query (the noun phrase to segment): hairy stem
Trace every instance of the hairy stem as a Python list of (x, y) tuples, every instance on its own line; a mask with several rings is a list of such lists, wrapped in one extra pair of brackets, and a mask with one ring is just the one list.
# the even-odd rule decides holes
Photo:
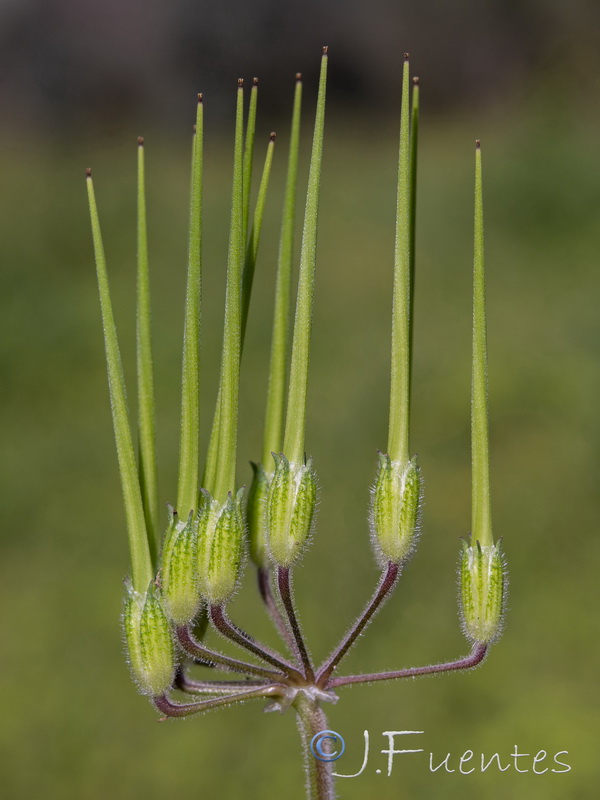
[(278, 586), (282, 602), (287, 614), (294, 639), (304, 668), (306, 680), (310, 683), (314, 682), (314, 672), (295, 612), (292, 593), (290, 567), (277, 567), (277, 578)]
[(468, 656), (458, 660), (444, 663), (395, 671), (341, 677), (330, 680), (327, 685), (327, 689), (353, 684), (414, 677), (445, 672), (455, 671), (473, 668), (483, 661), (488, 649), (488, 644), (475, 643), (471, 652)]
[(274, 624), (280, 636), (285, 643), (291, 653), (298, 659), (301, 659), (295, 642), (283, 617), (280, 612), (272, 592), (271, 581), (271, 574), (268, 567), (259, 567), (257, 571), (258, 586), (261, 597)]
[(297, 712), (298, 725), (302, 741), (307, 782), (306, 783), (308, 800), (335, 800), (335, 790), (332, 766), (332, 762), (326, 762), (315, 757), (311, 751), (310, 747), (313, 737), (317, 734), (328, 729), (328, 724), (326, 716), (316, 701), (310, 699), (304, 695), (299, 695), (294, 705)]
[(399, 574), (399, 565), (390, 561), (382, 574), (379, 584), (363, 613), (356, 621), (341, 642), (338, 647), (318, 672), (316, 680), (317, 685), (322, 687), (326, 685), (331, 674), (352, 646), (358, 637), (363, 631), (394, 587)]
[(174, 684), (175, 688), (190, 694), (223, 694), (227, 692), (235, 692), (240, 691), (246, 688), (257, 687), (265, 687), (269, 685), (269, 681), (248, 679), (239, 681), (229, 680), (199, 681), (189, 677), (186, 673), (184, 668), (181, 665), (177, 670), (175, 677)]
[(290, 664), (282, 659), (274, 652), (257, 641), (247, 633), (232, 624), (222, 606), (212, 605), (209, 610), (210, 619), (216, 630), (224, 636), (291, 677), (302, 679), (301, 673)]
[(251, 699), (281, 694), (281, 687), (274, 685), (268, 685), (260, 688), (249, 689), (217, 698), (191, 703), (174, 703), (166, 694), (151, 698), (154, 704), (158, 710), (168, 717), (179, 718), (209, 710), (216, 707), (229, 705)]
[(280, 673), (255, 665), (232, 658), (208, 648), (196, 640), (188, 627), (179, 625), (176, 630), (177, 639), (186, 653), (195, 659), (212, 662), (220, 668), (240, 673), (263, 677), (275, 682), (285, 677)]

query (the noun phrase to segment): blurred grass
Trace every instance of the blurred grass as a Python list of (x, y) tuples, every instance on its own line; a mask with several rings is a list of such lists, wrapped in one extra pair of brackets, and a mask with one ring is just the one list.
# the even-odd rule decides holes
[[(504, 536), (511, 581), (506, 632), (483, 668), (472, 674), (345, 690), (328, 720), (348, 741), (340, 772), (359, 769), (364, 728), (371, 732), (371, 760), (365, 774), (338, 786), (342, 798), (385, 797), (594, 798), (597, 781), (599, 628), (597, 615), (600, 350), (598, 243), (600, 239), (600, 162), (589, 157), (595, 146), (593, 125), (532, 112), (526, 116), (425, 122), (420, 158), (413, 450), (418, 451), (427, 485), (422, 542), (393, 599), (348, 659), (345, 670), (388, 668), (456, 657), (467, 650), (457, 624), (455, 577), (459, 538), (469, 527), (469, 385), (473, 138), (483, 140), (488, 271), (493, 503), (495, 534)], [(3, 615), (0, 744), (2, 797), (12, 798), (161, 798), (186, 795), (253, 798), (302, 797), (303, 778), (293, 716), (262, 715), (259, 703), (162, 726), (147, 703), (135, 693), (122, 657), (119, 624), (121, 582), (129, 562), (110, 420), (83, 171), (93, 165), (116, 311), (131, 393), (134, 379), (135, 137), (129, 142), (85, 142), (69, 149), (31, 139), (5, 142), (0, 150), (0, 236), (2, 259), (0, 366), (2, 389), (0, 488), (3, 512), (0, 606)], [(314, 654), (322, 658), (362, 605), (376, 579), (365, 519), (377, 448), (386, 442), (396, 149), (396, 129), (348, 125), (330, 125), (326, 148), (307, 439), (322, 489), (317, 536), (296, 577), (298, 605)], [(174, 498), (185, 254), (188, 151), (182, 142), (155, 141), (147, 134), (150, 240), (158, 398), (161, 498)], [(248, 461), (260, 454), (280, 194), (286, 141), (281, 135), (243, 367), (239, 475), (249, 480)], [(203, 431), (212, 415), (222, 311), (230, 173), (228, 148), (214, 140), (208, 144), (203, 339)], [(385, 766), (383, 730), (425, 730), (418, 745), (441, 761), (447, 753), (509, 753), (568, 750), (568, 774), (430, 773), (426, 756), (398, 759), (391, 779), (374, 773)], [(258, 634), (270, 639), (249, 571), (232, 617)]]

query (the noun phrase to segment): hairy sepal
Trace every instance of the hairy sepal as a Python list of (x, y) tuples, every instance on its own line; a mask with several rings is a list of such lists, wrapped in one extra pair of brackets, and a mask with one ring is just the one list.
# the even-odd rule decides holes
[(200, 607), (201, 599), (198, 583), (198, 523), (191, 511), (187, 521), (183, 523), (174, 522), (174, 527), (167, 536), (161, 564), (161, 578), (162, 594), (166, 612), (175, 625), (185, 625), (194, 619)]
[(372, 490), (370, 516), (371, 536), (374, 551), (380, 565), (388, 562), (400, 563), (408, 558), (414, 549), (419, 535), (422, 498), (422, 476), (415, 457), (406, 463), (392, 460), (388, 454), (379, 453), (379, 462), (377, 476)]
[(234, 593), (242, 567), (243, 545), (245, 533), (242, 504), (244, 489), (240, 489), (234, 499), (230, 492), (225, 502), (221, 504), (204, 491), (205, 497), (198, 519), (198, 577), (200, 593), (210, 605), (222, 605), (228, 601)]
[(123, 615), (123, 623), (128, 660), (134, 679), (141, 693), (151, 696), (158, 696), (169, 690), (173, 682), (175, 666), (175, 651), (171, 627), (156, 587), (152, 586), (143, 594), (137, 592), (128, 584)]
[(271, 481), (268, 502), (268, 544), (271, 560), (278, 566), (289, 567), (299, 558), (309, 538), (314, 520), (317, 498), (317, 485), (311, 459), (301, 464), (290, 463), (283, 453), (274, 454), (275, 471)]
[(502, 631), (507, 585), (507, 579), (505, 562), (499, 543), (482, 546), (477, 540), (474, 545), (463, 540), (459, 566), (459, 580), (462, 624), (465, 635), (472, 641), (484, 644), (490, 644), (498, 639)]

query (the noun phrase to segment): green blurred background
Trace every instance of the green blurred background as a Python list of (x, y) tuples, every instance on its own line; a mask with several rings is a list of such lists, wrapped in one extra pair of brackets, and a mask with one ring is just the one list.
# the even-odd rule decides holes
[[(239, 481), (250, 481), (249, 460), (260, 456), (276, 250), (293, 75), (298, 68), (307, 75), (302, 170), (306, 173), (320, 44), (330, 44), (331, 106), (327, 123), (307, 439), (321, 487), (317, 534), (296, 576), (296, 598), (314, 656), (322, 659), (361, 608), (377, 579), (365, 519), (378, 450), (386, 440), (400, 55), (408, 48), (422, 83), (412, 448), (419, 454), (426, 483), (422, 540), (394, 596), (348, 658), (345, 671), (374, 670), (446, 660), (466, 652), (455, 609), (458, 544), (470, 526), (469, 416), (473, 139), (482, 138), (484, 156), (494, 525), (507, 553), (511, 581), (505, 633), (482, 668), (473, 673), (343, 690), (328, 720), (348, 744), (339, 772), (359, 770), (365, 728), (371, 735), (371, 759), (362, 776), (338, 783), (341, 798), (595, 798), (598, 784), (598, 524), (600, 325), (598, 320), (600, 209), (598, 9), (592, 4), (478, 3), (330, 4), (286, 11), (266, 0), (251, 8), (230, 2), (218, 13), (208, 4), (138, 4), (64, 2), (2, 4), (3, 63), (0, 186), (2, 446), (0, 496), (2, 504), (0, 786), (1, 797), (76, 800), (189, 797), (266, 799), (304, 796), (300, 752), (293, 716), (263, 715), (260, 702), (164, 725), (131, 684), (122, 651), (119, 617), (128, 554), (111, 425), (83, 170), (93, 166), (127, 378), (134, 381), (135, 139), (146, 135), (161, 497), (174, 499), (187, 216), (189, 139), (196, 90), (212, 87), (207, 99), (203, 340), (203, 447), (214, 398), (222, 322), (234, 89), (237, 73), (261, 75), (257, 171), (272, 127), (280, 133), (243, 366)], [(502, 773), (494, 768), (465, 775), (429, 771), (428, 752), (438, 764), (449, 752), (454, 769), (463, 751), (500, 755), (505, 766), (516, 744), (522, 753), (568, 751), (569, 773), (533, 775), (531, 757)], [(230, 612), (237, 623), (273, 642), (250, 570)], [(392, 777), (385, 777), (385, 730), (424, 730), (403, 747), (423, 747), (426, 753), (397, 758)]]

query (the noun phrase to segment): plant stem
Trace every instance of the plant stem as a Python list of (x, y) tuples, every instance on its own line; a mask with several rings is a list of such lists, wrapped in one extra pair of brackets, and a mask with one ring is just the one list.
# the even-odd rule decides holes
[(165, 694), (152, 698), (154, 704), (158, 710), (168, 717), (179, 718), (188, 716), (215, 708), (229, 705), (251, 699), (281, 694), (281, 687), (274, 685), (268, 685), (260, 688), (249, 689), (217, 698), (191, 703), (175, 703)]
[(247, 633), (232, 624), (222, 606), (212, 605), (209, 609), (210, 620), (219, 633), (291, 677), (302, 679), (302, 675), (289, 663), (283, 660), (274, 652), (257, 641)]
[(304, 669), (307, 682), (312, 683), (314, 680), (314, 672), (308, 652), (306, 648), (299, 623), (295, 612), (292, 593), (290, 568), (277, 566), (277, 577), (278, 587), (283, 605), (286, 611), (290, 625)]
[(372, 597), (361, 616), (357, 620), (342, 640), (338, 647), (317, 673), (316, 684), (322, 688), (328, 683), (329, 677), (371, 620), (384, 601), (395, 586), (399, 573), (399, 564), (389, 562), (383, 572), (378, 586)]
[(187, 675), (182, 667), (179, 667), (176, 673), (174, 685), (179, 690), (192, 694), (212, 694), (224, 693), (230, 691), (234, 692), (242, 690), (245, 688), (265, 686), (270, 684), (266, 681), (262, 680), (226, 681), (199, 681), (191, 678)]
[(320, 732), (328, 729), (328, 724), (326, 716), (317, 701), (311, 700), (305, 694), (300, 694), (294, 704), (297, 712), (297, 720), (302, 742), (307, 784), (307, 800), (335, 800), (335, 790), (332, 766), (332, 762), (327, 762), (316, 758), (310, 750), (310, 745), (314, 736)]
[(330, 680), (326, 688), (331, 689), (345, 685), (414, 677), (445, 672), (469, 669), (478, 665), (484, 658), (488, 649), (488, 644), (475, 643), (471, 652), (468, 656), (458, 660), (439, 664), (393, 671), (341, 677)]
[(229, 657), (208, 648), (196, 640), (187, 626), (180, 626), (176, 628), (176, 633), (179, 643), (186, 653), (195, 659), (212, 662), (219, 668), (223, 668), (229, 671), (253, 675), (269, 679), (274, 682), (281, 680), (284, 676), (280, 673), (252, 664)]
[(271, 574), (268, 567), (259, 567), (257, 571), (258, 584), (260, 595), (275, 626), (278, 632), (290, 651), (299, 659), (300, 657), (295, 641), (291, 635), (288, 627), (280, 612), (272, 592), (271, 583)]
[(392, 327), (391, 377), (388, 452), (390, 459), (406, 463), (409, 458), (410, 378), (410, 321), (411, 225), (410, 116), (409, 109), (409, 71), (408, 54), (405, 54), (403, 72), (397, 198)]

